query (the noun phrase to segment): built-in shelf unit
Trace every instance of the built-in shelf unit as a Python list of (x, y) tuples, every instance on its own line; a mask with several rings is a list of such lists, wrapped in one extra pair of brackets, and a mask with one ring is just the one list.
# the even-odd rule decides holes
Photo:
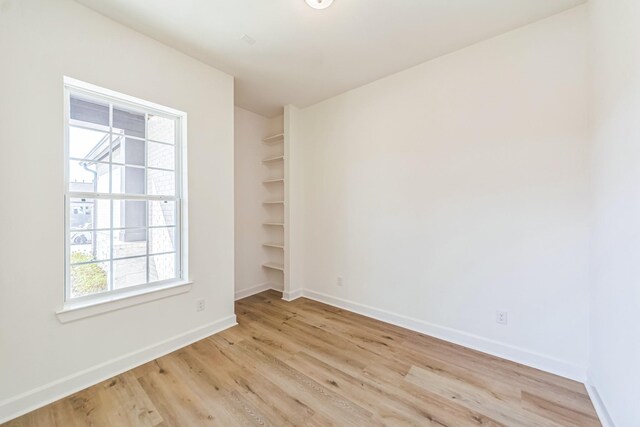
[(285, 259), (286, 212), (285, 173), (285, 133), (281, 132), (267, 137), (262, 140), (264, 147), (263, 151), (264, 155), (262, 162), (265, 173), (263, 182), (265, 197), (262, 202), (265, 218), (263, 224), (265, 228), (265, 239), (262, 245), (264, 249), (264, 259), (262, 265), (270, 283), (277, 289), (284, 289), (285, 277), (287, 273), (287, 267)]

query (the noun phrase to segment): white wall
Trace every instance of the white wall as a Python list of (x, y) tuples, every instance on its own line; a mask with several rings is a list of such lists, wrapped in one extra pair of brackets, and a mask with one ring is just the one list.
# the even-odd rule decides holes
[[(396, 74), (299, 111), (297, 156), (290, 160), (304, 176), (301, 189), (292, 196), (293, 217), (304, 218), (304, 249), (301, 268), (305, 294), (567, 376), (583, 380), (587, 362), (589, 197), (587, 82), (587, 8), (580, 7)], [(509, 326), (495, 323), (496, 310), (508, 310)], [(336, 286), (337, 275), (344, 277), (344, 287)]]
[(262, 200), (264, 196), (264, 187), (262, 183), (262, 148), (261, 139), (266, 135), (268, 126), (268, 119), (264, 117), (240, 108), (236, 107), (234, 119), (235, 125), (234, 141), (235, 149), (235, 289), (236, 295), (241, 296), (255, 288), (267, 283), (266, 273), (260, 264), (265, 254), (262, 245), (265, 238), (264, 229), (261, 225), (262, 219)]
[(292, 105), (286, 105), (284, 115), (285, 143), (285, 175), (286, 179), (285, 188), (286, 211), (285, 244), (285, 255), (287, 268), (285, 276), (283, 299), (292, 300), (300, 296), (304, 289), (304, 252), (306, 227), (304, 207), (305, 181), (304, 162), (297, 159), (304, 159), (304, 151), (305, 145), (299, 143), (300, 136), (298, 128), (300, 121), (300, 110)]
[(636, 0), (590, 0), (590, 12), (594, 51), (594, 73), (593, 124), (594, 144), (593, 163), (595, 174), (595, 231), (593, 265), (594, 286), (592, 291), (591, 342), (589, 381), (596, 389), (616, 427), (638, 426), (640, 395), (640, 44), (640, 3)]
[[(5, 0), (0, 3), (0, 181), (2, 207), (0, 214), (0, 421), (88, 383), (190, 339), (209, 334), (216, 328), (233, 322), (234, 262), (233, 205), (233, 81), (231, 77), (143, 36), (68, 0)], [(63, 79), (64, 75), (188, 112), (190, 269), (194, 285), (189, 293), (62, 325), (54, 313), (62, 305), (64, 264), (63, 201)], [(196, 313), (196, 299), (206, 298), (207, 310)]]
[(269, 157), (274, 150), (282, 150), (282, 146), (271, 147), (263, 143), (261, 139), (282, 131), (282, 115), (269, 119), (236, 106), (235, 111), (235, 224), (235, 290), (236, 298), (240, 298), (268, 288), (282, 289), (282, 277), (273, 277), (282, 274), (277, 272), (273, 273), (261, 267), (263, 263), (283, 255), (276, 249), (262, 247), (263, 243), (277, 239), (271, 234), (282, 230), (273, 230), (261, 225), (269, 216), (268, 208), (263, 205), (264, 200), (276, 199), (283, 191), (282, 184), (263, 184), (264, 180), (270, 178), (272, 171), (262, 163), (263, 159)]

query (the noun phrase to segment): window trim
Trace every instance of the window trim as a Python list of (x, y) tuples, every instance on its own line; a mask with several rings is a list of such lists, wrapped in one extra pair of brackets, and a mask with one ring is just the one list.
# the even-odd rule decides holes
[(64, 305), (60, 310), (56, 311), (56, 315), (61, 323), (66, 323), (85, 318), (153, 301), (189, 292), (192, 287), (192, 282), (188, 281), (182, 281), (163, 285), (156, 285), (156, 283), (141, 290), (130, 290), (133, 288), (126, 288), (131, 291), (118, 295), (101, 293), (95, 298), (91, 300), (82, 302), (76, 302), (75, 300)]
[[(166, 290), (175, 287), (182, 289), (180, 293), (188, 291), (185, 285), (190, 283), (188, 266), (187, 183), (187, 113), (87, 83), (65, 76), (63, 80), (64, 104), (64, 213), (64, 273), (63, 306), (58, 312), (59, 318), (69, 312), (97, 305), (107, 305), (128, 298), (140, 300), (140, 296), (147, 293), (162, 294), (159, 298), (165, 298)], [(176, 215), (175, 228), (178, 244), (175, 249), (177, 266), (176, 278), (128, 287), (70, 299), (70, 236), (72, 231), (70, 225), (70, 199), (79, 197), (108, 200), (174, 200), (176, 204)], [(110, 117), (114, 105), (118, 107), (127, 108), (144, 113), (175, 120), (175, 147), (175, 196), (143, 195), (112, 193), (94, 193), (70, 192), (68, 183), (70, 174), (69, 161), (69, 127), (74, 125), (70, 117), (70, 100), (72, 94), (83, 95), (96, 100), (110, 103)], [(152, 256), (148, 252), (150, 226), (147, 222), (147, 260)], [(164, 143), (146, 137), (146, 141)], [(147, 170), (148, 160), (146, 155), (144, 169)], [(145, 188), (148, 182), (145, 173)], [(120, 302), (117, 306), (127, 306)], [(145, 119), (145, 128), (149, 123)], [(147, 261), (147, 278), (149, 266)]]

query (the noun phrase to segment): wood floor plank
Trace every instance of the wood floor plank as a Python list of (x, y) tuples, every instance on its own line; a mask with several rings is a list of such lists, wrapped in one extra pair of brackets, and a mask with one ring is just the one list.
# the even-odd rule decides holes
[(237, 425), (241, 426), (264, 425), (276, 425), (263, 415), (259, 410), (255, 410), (248, 402), (239, 396), (236, 389), (229, 387), (227, 382), (218, 375), (215, 363), (202, 364), (194, 355), (192, 348), (185, 348), (180, 350), (169, 360), (173, 363), (168, 368), (175, 370), (185, 383), (198, 395), (203, 397), (202, 401), (208, 407), (212, 414), (220, 419), (220, 425)]
[(152, 400), (154, 404), (162, 414), (163, 420), (166, 425), (177, 425), (181, 424), (188, 425), (221, 425), (214, 412), (208, 410), (207, 405), (203, 403), (201, 398), (174, 373), (170, 370), (165, 369), (164, 357), (151, 363), (147, 364), (150, 369), (145, 369), (145, 374), (140, 376), (138, 380), (145, 392)]
[(522, 403), (524, 409), (542, 416), (548, 419), (555, 420), (566, 426), (585, 427), (599, 426), (600, 424), (595, 414), (572, 409), (536, 395), (526, 392), (522, 392)]
[(466, 407), (482, 413), (489, 413), (500, 422), (508, 426), (525, 426), (530, 424), (542, 427), (559, 427), (560, 424), (534, 414), (528, 414), (523, 411), (515, 411), (511, 408), (517, 407), (520, 403), (512, 400), (505, 400), (500, 396), (461, 380), (413, 366), (406, 378), (408, 382), (428, 390), (433, 391), (439, 395), (452, 400)]
[(340, 309), (303, 298), (286, 303), (276, 291), (267, 291), (236, 302), (238, 325), (9, 422), (7, 426), (202, 426), (376, 426), (380, 425), (454, 427), (481, 426), (534, 426), (539, 427), (580, 426), (601, 426), (583, 384), (576, 382)]
[(330, 390), (312, 379), (303, 373), (296, 370), (284, 362), (270, 355), (251, 342), (244, 341), (234, 346), (234, 356), (248, 364), (252, 364), (255, 368), (261, 371), (265, 376), (285, 390), (294, 395), (307, 406), (329, 418), (340, 420), (343, 425), (367, 425), (371, 426), (380, 425), (373, 418), (372, 413), (364, 409), (350, 400), (348, 396), (343, 396)]
[[(264, 412), (278, 426), (295, 425), (314, 425), (321, 421), (328, 423), (329, 419), (324, 419), (311, 408), (303, 404), (299, 399), (287, 392), (256, 370), (246, 366), (233, 352), (235, 343), (231, 344), (227, 340), (217, 341), (215, 336), (195, 344), (192, 348), (201, 362), (212, 366), (218, 376), (224, 379), (226, 387), (234, 388), (254, 407)], [(215, 358), (215, 364), (210, 364), (212, 354)]]
[(377, 382), (363, 376), (353, 376), (324, 363), (305, 353), (298, 353), (290, 363), (312, 376), (317, 380), (335, 388), (357, 400), (361, 404), (369, 407), (377, 413), (385, 425), (451, 426), (476, 426), (480, 425), (497, 426), (501, 425), (493, 420), (456, 405), (450, 405), (428, 399), (424, 400), (422, 395), (406, 392), (382, 381)]

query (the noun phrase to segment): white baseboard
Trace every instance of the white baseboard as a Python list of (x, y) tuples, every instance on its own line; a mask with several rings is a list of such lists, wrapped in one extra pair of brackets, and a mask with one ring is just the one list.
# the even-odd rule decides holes
[(233, 326), (237, 324), (235, 314), (163, 341), (84, 370), (0, 402), (0, 424), (65, 397), (160, 357), (207, 337)]
[(584, 383), (586, 379), (586, 368), (521, 348), (458, 330), (434, 324), (347, 300), (329, 295), (304, 289), (301, 296), (324, 303), (411, 330), (498, 357)]
[(289, 302), (294, 300), (303, 296), (304, 291), (302, 289), (298, 289), (298, 290), (283, 292), (283, 296), (282, 299)]
[(615, 425), (596, 387), (589, 380), (585, 385), (590, 398), (593, 404), (597, 414), (603, 427), (615, 427)]
[(238, 291), (236, 291), (234, 297), (235, 301), (263, 292), (267, 290), (274, 290), (282, 293), (282, 289), (278, 289), (278, 287), (271, 283), (264, 283), (259, 285), (258, 285), (251, 288)]

